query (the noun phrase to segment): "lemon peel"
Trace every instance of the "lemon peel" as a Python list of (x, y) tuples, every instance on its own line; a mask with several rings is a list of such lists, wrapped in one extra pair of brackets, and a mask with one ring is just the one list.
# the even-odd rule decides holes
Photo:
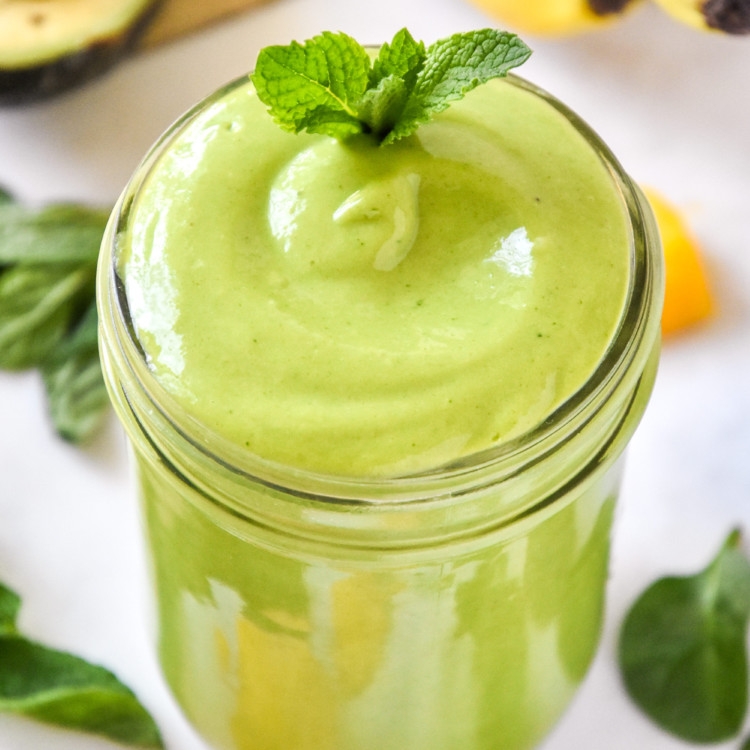
[(676, 207), (656, 191), (650, 188), (643, 188), (653, 210), (661, 235), (664, 253), (666, 276), (665, 297), (661, 323), (662, 334), (666, 336), (692, 326), (709, 317), (715, 308), (701, 256), (701, 249), (684, 219)]

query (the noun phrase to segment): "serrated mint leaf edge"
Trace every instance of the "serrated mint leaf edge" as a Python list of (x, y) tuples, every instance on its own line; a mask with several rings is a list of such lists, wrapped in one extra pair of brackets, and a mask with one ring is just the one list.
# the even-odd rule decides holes
[(425, 45), (422, 41), (417, 42), (405, 27), (396, 33), (390, 43), (386, 42), (380, 48), (372, 64), (369, 87), (371, 89), (376, 87), (385, 78), (395, 74), (403, 80), (407, 90), (411, 91), (418, 75), (423, 66), (427, 53)]
[(495, 78), (506, 77), (509, 71), (525, 62), (533, 52), (516, 34), (492, 29), (483, 29), (473, 32), (461, 33), (439, 40), (427, 48), (427, 56), (410, 96), (399, 119), (383, 139), (382, 145), (389, 145), (415, 132), (418, 127), (477, 87)]
[(370, 71), (370, 59), (363, 47), (351, 37), (343, 33), (324, 32), (301, 44), (295, 41), (287, 45), (277, 45), (265, 48), (259, 54), (255, 70), (250, 76), (259, 98), (266, 106), (276, 122), (286, 129), (296, 133), (314, 128), (313, 132), (325, 132), (326, 110), (330, 111), (334, 129), (341, 133), (342, 126), (346, 126), (346, 136), (362, 132), (363, 125), (356, 112), (354, 106), (367, 89)]

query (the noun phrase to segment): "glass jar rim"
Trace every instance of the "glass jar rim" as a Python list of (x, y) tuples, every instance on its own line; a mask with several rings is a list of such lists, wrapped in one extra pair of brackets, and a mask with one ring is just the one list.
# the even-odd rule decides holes
[(135, 172), (112, 214), (110, 268), (101, 270), (109, 289), (108, 299), (114, 301), (108, 311), (115, 328), (117, 342), (138, 385), (146, 395), (150, 406), (199, 457), (227, 473), (304, 497), (341, 504), (367, 504), (395, 498), (396, 502), (434, 497), (441, 489), (450, 486), (453, 494), (464, 488), (474, 488), (489, 479), (515, 474), (520, 466), (536, 463), (596, 415), (609, 394), (622, 387), (633, 390), (650, 354), (650, 343), (658, 334), (659, 317), (650, 314), (655, 298), (660, 298), (661, 268), (651, 248), (658, 247), (658, 235), (646, 199), (601, 138), (574, 112), (546, 91), (512, 73), (505, 79), (546, 101), (566, 118), (602, 161), (619, 193), (630, 232), (630, 275), (626, 297), (618, 327), (600, 361), (585, 383), (536, 426), (513, 438), (439, 466), (408, 475), (362, 477), (325, 474), (282, 464), (248, 452), (192, 417), (161, 384), (148, 366), (146, 354), (139, 342), (129, 312), (125, 288), (117, 269), (117, 240), (126, 228), (131, 206), (165, 147), (209, 106), (248, 81), (246, 75), (230, 82), (196, 105), (164, 132)]

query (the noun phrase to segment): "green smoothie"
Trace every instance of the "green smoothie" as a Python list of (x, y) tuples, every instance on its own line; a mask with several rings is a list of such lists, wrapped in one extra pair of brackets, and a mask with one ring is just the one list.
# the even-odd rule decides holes
[(544, 736), (568, 702), (594, 655), (601, 623), (611, 524), (623, 449), (642, 412), (652, 384), (658, 335), (658, 242), (639, 195), (594, 135), (534, 88), (512, 78), (480, 87), (401, 142), (381, 148), (366, 134), (343, 143), (318, 135), (291, 135), (276, 127), (246, 80), (215, 94), (162, 141), (129, 188), (106, 243), (100, 281), (103, 361), (114, 402), (133, 442), (156, 591), (159, 653), (166, 678), (187, 715), (212, 746), (226, 750), (529, 750)]
[(404, 141), (382, 148), (365, 136), (343, 144), (324, 136), (290, 135), (277, 127), (248, 87), (232, 91), (194, 121), (153, 169), (133, 207), (132, 228), (120, 262), (134, 325), (156, 376), (202, 423), (263, 458), (323, 473), (363, 477), (395, 475), (430, 469), (523, 433), (537, 425), (584, 384), (602, 358), (620, 322), (629, 282), (630, 246), (621, 199), (599, 157), (558, 111), (529, 93), (505, 82), (493, 82), (475, 91)]

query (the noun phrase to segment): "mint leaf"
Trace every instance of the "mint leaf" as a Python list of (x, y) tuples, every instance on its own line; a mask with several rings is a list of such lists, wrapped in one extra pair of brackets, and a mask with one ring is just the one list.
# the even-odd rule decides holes
[(409, 95), (409, 91), (404, 80), (395, 75), (389, 75), (379, 81), (376, 87), (368, 90), (360, 101), (358, 108), (359, 115), (370, 131), (378, 135), (385, 135), (391, 130), (403, 111)]
[(632, 699), (661, 727), (686, 740), (693, 742), (718, 742), (735, 736), (740, 730), (746, 713), (748, 700), (746, 636), (750, 609), (750, 563), (739, 550), (740, 534), (735, 530), (729, 536), (716, 557), (706, 569), (693, 576), (663, 578), (649, 587), (635, 603), (624, 621), (619, 642), (619, 661), (624, 683)]
[(159, 732), (153, 720), (131, 691), (120, 682), (111, 672), (68, 653), (50, 649), (19, 636), (0, 637), (0, 711), (10, 712), (62, 727), (99, 735), (121, 743), (153, 748), (163, 748)]
[(404, 28), (397, 32), (390, 44), (384, 43), (381, 47), (378, 55), (373, 64), (369, 82), (369, 88), (377, 87), (383, 79), (393, 76), (402, 79), (406, 89), (409, 93), (414, 87), (417, 77), (423, 66), (426, 56), (425, 43), (415, 41), (407, 29)]
[(51, 355), (42, 363), (41, 372), (47, 394), (48, 406), (53, 425), (60, 436), (73, 443), (83, 443), (91, 437), (100, 425), (109, 406), (109, 402), (99, 358), (97, 334), (98, 320), (95, 301), (92, 301), (86, 313), (75, 329), (56, 346)]
[(20, 605), (20, 597), (13, 591), (0, 583), (0, 636), (16, 633), (16, 621)]
[(0, 711), (14, 713), (58, 726), (100, 735), (121, 743), (152, 748), (164, 748), (159, 731), (151, 717), (130, 689), (124, 685), (109, 671), (69, 653), (48, 648), (19, 635), (16, 628), (16, 619), (21, 600), (16, 593), (0, 583)]
[(421, 42), (416, 42), (405, 28), (396, 33), (392, 42), (383, 44), (370, 72), (369, 86), (358, 106), (358, 114), (370, 131), (382, 138), (390, 131), (401, 116), (407, 101), (416, 83), (417, 77), (423, 66), (426, 56), (425, 45)]
[(33, 210), (14, 201), (10, 193), (0, 188), (0, 369), (16, 370), (40, 367), (47, 393), (50, 416), (59, 435), (70, 442), (82, 442), (92, 435), (101, 420), (108, 403), (98, 356), (95, 298), (95, 279), (97, 259), (109, 212), (71, 204), (56, 204)]
[(102, 238), (108, 218), (108, 212), (73, 205), (60, 204), (46, 207), (39, 210), (33, 210), (19, 204), (0, 201), (0, 265), (20, 263), (96, 262)]
[(92, 299), (94, 292), (95, 267), (92, 263), (82, 267), (71, 264), (28, 265), (16, 264), (0, 276), (0, 368), (16, 370), (39, 366), (66, 333), (83, 298)]
[(361, 132), (364, 127), (356, 112), (355, 106), (367, 89), (370, 70), (370, 60), (365, 50), (355, 40), (343, 33), (325, 32), (301, 45), (295, 42), (287, 46), (272, 46), (262, 50), (251, 78), (259, 99), (268, 106), (276, 121), (284, 128), (296, 133), (303, 130), (331, 135), (340, 139)]
[(433, 44), (426, 51), (423, 43), (415, 41), (407, 29), (400, 29), (390, 43), (383, 44), (371, 66), (368, 52), (348, 35), (326, 32), (302, 44), (295, 42), (287, 46), (274, 46), (262, 50), (251, 78), (258, 96), (281, 127), (295, 133), (303, 131), (327, 135), (343, 140), (359, 133), (372, 133), (384, 144), (391, 143), (412, 133), (420, 125), (480, 84), (492, 78), (506, 75), (509, 70), (523, 63), (532, 52), (516, 35), (491, 29), (459, 34)]
[(413, 90), (399, 120), (382, 142), (387, 144), (409, 135), (435, 114), (446, 109), (452, 102), (460, 99), (471, 90), (493, 78), (505, 76), (511, 69), (520, 65), (528, 59), (532, 51), (515, 35), (492, 29), (486, 29), (457, 35), (437, 42), (429, 47), (424, 65), (418, 76)]

